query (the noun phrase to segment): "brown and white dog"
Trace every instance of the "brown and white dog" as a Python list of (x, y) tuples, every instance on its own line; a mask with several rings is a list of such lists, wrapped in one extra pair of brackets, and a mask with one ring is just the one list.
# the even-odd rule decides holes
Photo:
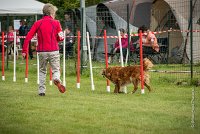
[[(138, 86), (141, 80), (140, 67), (140, 65), (134, 65), (136, 66), (119, 67), (121, 66), (110, 67), (103, 69), (102, 74), (105, 77), (109, 80), (114, 84), (115, 84), (115, 88), (114, 93), (120, 93), (121, 86), (122, 87), (123, 87), (129, 84), (133, 83), (134, 87), (132, 93), (135, 93), (138, 88)], [(150, 91), (152, 90), (149, 84), (150, 82), (150, 78), (148, 72), (148, 70), (152, 68), (153, 67), (153, 63), (148, 59), (146, 57), (143, 61), (144, 79), (144, 84), (148, 89)]]

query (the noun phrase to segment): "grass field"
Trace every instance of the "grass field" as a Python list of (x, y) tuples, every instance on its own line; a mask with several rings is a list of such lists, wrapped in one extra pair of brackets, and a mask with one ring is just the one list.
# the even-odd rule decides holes
[[(53, 84), (51, 87), (48, 83), (49, 76), (47, 79), (47, 89), (45, 98), (38, 96), (36, 80), (36, 67), (33, 61), (29, 67), (29, 83), (24, 83), (24, 64), (17, 63), (17, 82), (12, 82), (13, 77), (12, 66), (10, 62), (9, 69), (5, 71), (6, 81), (0, 81), (0, 134), (44, 134), (48, 133), (63, 134), (145, 134), (199, 134), (200, 130), (200, 88), (188, 85), (183, 85), (177, 86), (171, 81), (167, 80), (165, 75), (159, 75), (155, 72), (151, 72), (151, 84), (154, 90), (151, 94), (147, 92), (142, 95), (139, 90), (134, 94), (129, 94), (132, 89), (132, 85), (128, 86), (128, 94), (113, 94), (113, 86), (111, 83), (111, 93), (106, 93), (106, 81), (100, 74), (100, 70), (95, 70), (94, 77), (95, 91), (91, 91), (90, 80), (88, 72), (84, 72), (81, 78), (81, 89), (76, 89), (76, 78), (74, 72), (67, 68), (66, 82), (68, 91), (62, 95)], [(193, 127), (190, 125), (196, 125)]]

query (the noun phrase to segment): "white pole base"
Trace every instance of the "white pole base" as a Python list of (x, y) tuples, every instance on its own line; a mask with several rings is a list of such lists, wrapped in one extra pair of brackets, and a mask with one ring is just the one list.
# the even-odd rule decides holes
[(123, 90), (126, 95), (127, 93), (127, 87), (124, 87)]
[(94, 85), (92, 85), (92, 91), (96, 90), (95, 89)]
[(16, 82), (16, 77), (13, 77), (13, 82)]
[(141, 94), (145, 94), (145, 90), (143, 89), (141, 89)]
[(28, 78), (25, 78), (25, 82), (28, 83)]
[(52, 85), (52, 80), (50, 80), (49, 84)]
[(77, 83), (77, 88), (80, 88), (80, 83)]
[(67, 82), (63, 81), (63, 86), (66, 87), (66, 83)]
[(107, 92), (110, 92), (110, 86), (107, 86)]
[(2, 80), (5, 81), (5, 76), (2, 76)]

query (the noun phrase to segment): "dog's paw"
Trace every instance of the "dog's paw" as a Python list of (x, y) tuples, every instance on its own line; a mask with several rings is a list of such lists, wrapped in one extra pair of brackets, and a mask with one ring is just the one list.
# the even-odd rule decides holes
[(130, 93), (133, 94), (137, 91), (135, 90), (134, 90)]
[(125, 92), (121, 91), (117, 92), (120, 94), (125, 94)]

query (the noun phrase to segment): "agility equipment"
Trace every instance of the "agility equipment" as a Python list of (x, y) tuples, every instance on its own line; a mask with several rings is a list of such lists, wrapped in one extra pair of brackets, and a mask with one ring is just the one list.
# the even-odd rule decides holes
[(65, 36), (66, 34), (64, 30), (64, 34), (63, 47), (63, 84), (66, 88), (66, 82), (65, 75), (66, 77), (65, 73), (66, 75), (65, 64), (66, 66), (65, 61), (65, 52), (66, 54), (65, 48), (65, 44), (66, 40)]
[[(121, 38), (120, 31), (118, 31), (118, 36), (120, 49), (120, 58), (121, 66), (124, 67), (123, 57), (122, 48)], [(127, 94), (127, 89), (126, 85), (123, 89), (125, 94), (126, 92)]]
[(77, 67), (76, 65), (77, 73), (77, 88), (80, 88), (80, 32), (79, 30), (77, 34), (78, 35), (77, 39), (78, 37), (77, 48)]
[(139, 38), (140, 52), (140, 66), (141, 80), (141, 94), (144, 94), (145, 93), (144, 88), (144, 78), (143, 74), (144, 76), (143, 67), (143, 55), (142, 42), (142, 32), (140, 29), (139, 34)]
[(4, 70), (5, 72), (4, 67), (4, 58), (5, 60), (4, 53), (4, 32), (2, 32), (2, 80), (5, 81), (5, 73)]
[(16, 82), (16, 32), (14, 32), (14, 62), (13, 75), (13, 82)]
[[(27, 83), (28, 82), (28, 51), (29, 51), (29, 48), (27, 49), (27, 52), (26, 52), (26, 70), (25, 70), (25, 82)], [(28, 46), (29, 47), (29, 46)]]
[(87, 31), (87, 40), (88, 50), (88, 54), (90, 67), (90, 71), (91, 85), (91, 89), (94, 90), (95, 90), (95, 88), (93, 78), (92, 64), (91, 58), (90, 45), (89, 34)]
[(50, 66), (50, 80), (49, 84), (52, 85), (52, 68)]
[[(104, 44), (105, 58), (106, 68), (108, 68), (108, 53), (107, 55), (108, 50), (107, 45), (107, 34), (105, 29), (104, 32)], [(107, 78), (107, 92), (110, 92), (110, 82)]]
[(39, 84), (39, 53), (37, 51), (37, 84)]

